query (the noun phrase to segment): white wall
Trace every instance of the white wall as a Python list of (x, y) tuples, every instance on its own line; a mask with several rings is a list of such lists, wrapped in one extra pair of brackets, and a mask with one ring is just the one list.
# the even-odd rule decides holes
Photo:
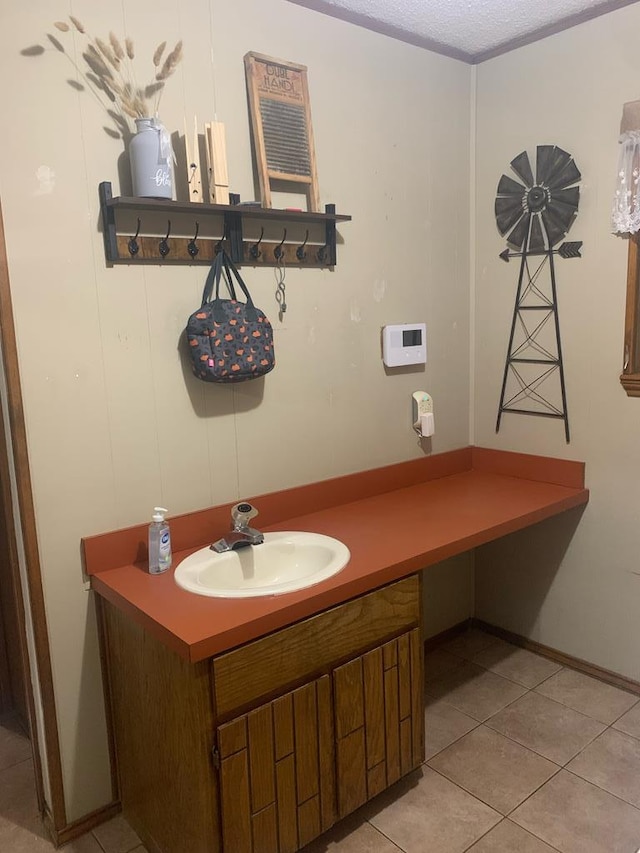
[[(143, 0), (101, 5), (82, 0), (58, 8), (55, 14), (74, 13), (92, 35), (131, 35), (145, 72), (158, 42), (183, 38), (185, 58), (164, 96), (161, 117), (170, 130), (182, 130), (184, 117), (225, 121), (232, 191), (254, 198), (243, 63), (249, 49), (308, 65), (321, 198), (354, 217), (341, 227), (336, 270), (287, 270), (288, 314), (279, 324), (271, 270), (246, 271), (256, 303), (273, 316), (278, 367), (265, 380), (234, 388), (207, 387), (183, 373), (178, 347), (187, 316), (198, 305), (205, 273), (201, 267), (106, 267), (99, 228), (98, 182), (108, 180), (119, 193), (118, 161), (124, 148), (102, 130), (109, 122), (103, 107), (87, 92), (77, 92), (64, 81), (77, 75), (72, 64), (44, 39), (52, 29), (52, 5), (41, 0), (20, 4), (3, 0), (2, 42), (4, 127), (0, 179), (58, 715), (68, 818), (73, 821), (110, 800), (108, 760), (93, 603), (81, 584), (80, 537), (145, 521), (158, 502), (177, 514), (250, 495), (416, 457), (422, 453), (410, 427), (412, 391), (425, 387), (436, 400), (438, 430), (432, 446), (436, 453), (467, 444), (469, 415), (469, 67), (279, 0), (192, 0), (159, 4)], [(425, 372), (386, 376), (380, 357), (379, 328), (387, 322), (427, 321), (430, 359)], [(57, 34), (81, 65), (78, 33)], [(36, 42), (48, 46), (42, 57), (24, 57), (20, 51)]]
[[(617, 380), (621, 371), (626, 280), (626, 242), (610, 233), (610, 214), (615, 180), (619, 125), (623, 102), (639, 98), (640, 58), (636, 44), (640, 21), (640, 6), (633, 5), (483, 64), (478, 67), (476, 168), (477, 174), (475, 444), (584, 460), (591, 499), (581, 519), (573, 513), (479, 550), (476, 559), (476, 616), (632, 678), (640, 679), (640, 624), (637, 617), (640, 600), (640, 578), (638, 574), (640, 482), (640, 401), (628, 398)], [(498, 181), (516, 155), (526, 148), (534, 157), (537, 144), (556, 144), (573, 155), (582, 174), (580, 211), (567, 239), (584, 241), (582, 260), (557, 260), (558, 301), (572, 442), (566, 446), (561, 422), (505, 414), (499, 434), (494, 431), (518, 272), (517, 263), (504, 264), (497, 256), (506, 245), (495, 225), (493, 206)]]

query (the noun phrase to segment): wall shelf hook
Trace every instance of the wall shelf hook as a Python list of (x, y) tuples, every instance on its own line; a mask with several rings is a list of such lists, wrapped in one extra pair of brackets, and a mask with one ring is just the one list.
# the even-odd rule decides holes
[(264, 227), (261, 227), (260, 237), (256, 243), (252, 245), (249, 251), (250, 257), (256, 260), (260, 257), (261, 253), (259, 248), (263, 238), (264, 234)]
[(134, 257), (138, 254), (140, 246), (137, 240), (140, 231), (141, 225), (141, 220), (138, 216), (137, 221), (137, 226), (135, 234), (129, 239), (127, 246), (128, 246), (128, 250), (131, 256)]
[(170, 251), (170, 247), (168, 241), (171, 231), (171, 220), (168, 220), (167, 231), (166, 236), (160, 241), (159, 246), (159, 251), (162, 258), (164, 258), (168, 255)]
[(283, 246), (285, 242), (287, 234), (287, 230), (288, 229), (284, 228), (283, 237), (279, 244), (275, 247), (273, 253), (276, 260), (279, 261), (282, 259), (285, 253), (283, 249)]
[(199, 248), (196, 243), (199, 231), (199, 223), (197, 220), (195, 224), (196, 228), (195, 233), (193, 237), (187, 245), (187, 250), (191, 258), (195, 258), (199, 252)]
[(216, 244), (214, 250), (214, 255), (216, 255), (224, 248), (224, 244), (228, 237), (228, 224), (225, 218), (223, 233), (220, 239)]
[(309, 237), (309, 231), (310, 230), (306, 229), (305, 238), (303, 242), (296, 250), (296, 258), (300, 261), (304, 261), (306, 257), (306, 252), (305, 248)]

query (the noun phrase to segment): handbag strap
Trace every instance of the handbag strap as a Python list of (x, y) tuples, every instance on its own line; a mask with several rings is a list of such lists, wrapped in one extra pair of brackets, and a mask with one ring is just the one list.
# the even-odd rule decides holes
[(201, 306), (203, 306), (211, 301), (215, 289), (215, 298), (219, 300), (219, 289), (220, 279), (224, 269), (225, 275), (225, 279), (231, 298), (236, 301), (236, 295), (231, 276), (225, 262), (226, 254), (222, 248), (217, 254), (211, 267), (208, 273), (203, 292)]
[[(233, 292), (232, 272), (241, 290), (245, 296), (247, 305), (253, 308), (253, 301), (248, 289), (235, 265), (224, 249), (218, 254), (222, 255), (222, 263), (224, 266), (229, 286)], [(218, 290), (219, 284), (219, 280), (216, 281), (216, 299), (219, 298)]]

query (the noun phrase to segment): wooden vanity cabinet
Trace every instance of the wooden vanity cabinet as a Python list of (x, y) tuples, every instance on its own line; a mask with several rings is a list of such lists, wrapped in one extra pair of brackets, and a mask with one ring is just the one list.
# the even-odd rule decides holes
[(423, 670), (420, 580), (415, 574), (199, 664), (187, 664), (107, 602), (102, 602), (108, 690), (110, 698), (114, 750), (124, 813), (152, 853), (294, 853), (421, 763), (424, 755)]

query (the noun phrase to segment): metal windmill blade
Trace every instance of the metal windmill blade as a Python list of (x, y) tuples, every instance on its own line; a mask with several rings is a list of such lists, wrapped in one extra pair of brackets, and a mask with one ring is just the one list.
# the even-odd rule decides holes
[(581, 179), (581, 174), (572, 158), (564, 166), (548, 178), (548, 185), (551, 190), (558, 190), (567, 187), (580, 181)]
[(565, 235), (568, 229), (563, 228), (556, 218), (552, 216), (551, 212), (547, 209), (541, 213), (542, 219), (550, 247), (558, 243)]
[(557, 146), (549, 145), (537, 146), (536, 171), (536, 184), (544, 191), (545, 199), (540, 211), (550, 248), (559, 242), (566, 234), (571, 227), (577, 213), (579, 201), (579, 188), (571, 185), (576, 183), (581, 176), (570, 154)]
[(542, 145), (537, 147), (536, 170), (536, 183), (548, 186), (552, 176), (561, 172), (564, 168), (572, 159), (570, 154), (556, 146), (550, 145)]
[(497, 227), (503, 235), (510, 231), (507, 241), (512, 247), (520, 249), (527, 235), (529, 219), (523, 203), (526, 192), (526, 187), (506, 175), (502, 175), (498, 187), (495, 203), (495, 212)]
[(495, 211), (497, 227), (502, 235), (508, 232), (519, 220), (524, 214), (521, 195), (519, 196), (510, 195), (506, 196), (497, 196), (495, 202)]
[(519, 250), (522, 249), (529, 232), (530, 215), (528, 214), (522, 216), (522, 217), (507, 237), (507, 243), (514, 248)]
[(513, 170), (521, 179), (527, 188), (532, 187), (535, 183), (528, 155), (526, 151), (523, 151), (512, 160), (510, 164)]

